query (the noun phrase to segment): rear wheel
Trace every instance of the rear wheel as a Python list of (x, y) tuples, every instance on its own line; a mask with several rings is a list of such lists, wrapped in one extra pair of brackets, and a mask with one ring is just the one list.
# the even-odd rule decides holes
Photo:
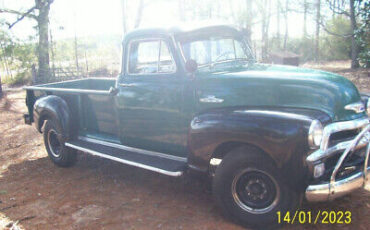
[(221, 163), (216, 170), (213, 185), (213, 193), (216, 201), (226, 215), (246, 226), (256, 228), (277, 227), (279, 224), (277, 218), (277, 210), (283, 213), (294, 210), (299, 206), (301, 195), (294, 191), (285, 184), (279, 171), (272, 161), (259, 150), (255, 148), (246, 146), (234, 150), (225, 156)]
[(44, 143), (50, 159), (52, 160), (52, 162), (58, 166), (63, 167), (69, 167), (73, 165), (76, 161), (76, 150), (66, 147), (63, 139), (61, 134), (62, 132), (61, 130), (56, 123), (52, 120), (47, 120), (45, 126), (43, 134), (44, 138)]

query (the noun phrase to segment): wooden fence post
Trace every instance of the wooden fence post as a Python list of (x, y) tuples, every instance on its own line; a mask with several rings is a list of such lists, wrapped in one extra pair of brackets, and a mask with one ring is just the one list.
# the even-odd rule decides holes
[(31, 72), (32, 76), (31, 79), (31, 83), (32, 85), (36, 84), (36, 79), (37, 73), (35, 64), (32, 64), (31, 68)]
[(1, 76), (0, 74), (0, 97), (1, 99), (3, 95), (2, 90)]

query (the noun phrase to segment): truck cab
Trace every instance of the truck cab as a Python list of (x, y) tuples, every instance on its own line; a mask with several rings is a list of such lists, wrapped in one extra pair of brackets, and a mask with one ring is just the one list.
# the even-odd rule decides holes
[(359, 92), (353, 83), (341, 76), (323, 71), (293, 67), (262, 64), (256, 62), (243, 33), (230, 26), (219, 25), (190, 29), (141, 29), (128, 33), (123, 40), (122, 71), (116, 79), (90, 78), (25, 87), (27, 94), (26, 103), (29, 113), (25, 115), (25, 123), (33, 123), (44, 136), (45, 146), (50, 158), (56, 165), (64, 167), (73, 165), (76, 159), (77, 150), (118, 162), (131, 165), (171, 176), (180, 176), (191, 170), (203, 173), (210, 177), (216, 202), (226, 214), (246, 226), (258, 227), (278, 225), (276, 211), (286, 212), (298, 209), (303, 198), (311, 202), (332, 200), (364, 186), (370, 169), (368, 165), (370, 148), (369, 97)]

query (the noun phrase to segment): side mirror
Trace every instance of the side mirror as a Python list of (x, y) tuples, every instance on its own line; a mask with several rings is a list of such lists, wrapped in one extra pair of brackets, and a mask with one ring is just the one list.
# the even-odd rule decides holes
[(196, 61), (192, 59), (188, 59), (190, 60), (187, 60), (185, 64), (185, 68), (188, 72), (193, 73), (198, 69), (198, 65)]

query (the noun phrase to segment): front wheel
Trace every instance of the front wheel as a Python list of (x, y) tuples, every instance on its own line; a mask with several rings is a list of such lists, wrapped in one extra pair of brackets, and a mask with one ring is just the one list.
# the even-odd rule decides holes
[(262, 152), (255, 148), (251, 147), (242, 147), (232, 151), (226, 155), (216, 170), (215, 176), (213, 182), (213, 193), (216, 201), (226, 215), (246, 226), (255, 228), (268, 227), (274, 228), (279, 225), (277, 218), (277, 212), (285, 213), (296, 209), (300, 203), (300, 194), (294, 191), (287, 186), (282, 179), (280, 172), (271, 160), (264, 156)]
[(66, 147), (62, 137), (61, 134), (61, 130), (56, 123), (52, 120), (47, 120), (45, 126), (43, 133), (44, 139), (44, 143), (50, 159), (52, 160), (52, 162), (58, 166), (63, 167), (69, 167), (73, 165), (76, 161), (76, 150)]

